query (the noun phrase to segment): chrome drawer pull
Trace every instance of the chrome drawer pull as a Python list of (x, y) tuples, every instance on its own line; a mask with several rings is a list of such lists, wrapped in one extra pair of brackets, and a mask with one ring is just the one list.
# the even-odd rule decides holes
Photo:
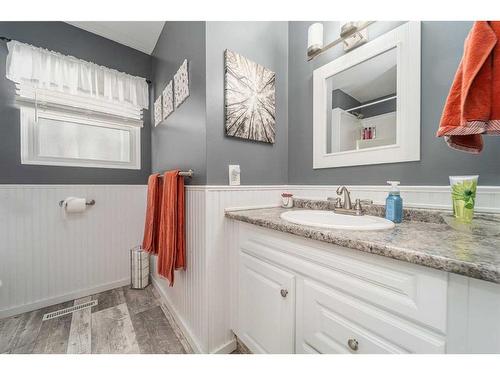
[(348, 345), (351, 350), (356, 351), (358, 350), (358, 341), (355, 339), (349, 339), (348, 341)]
[(280, 294), (281, 292), (281, 296), (285, 298), (287, 295), (288, 294), (288, 290), (285, 289), (281, 289)]

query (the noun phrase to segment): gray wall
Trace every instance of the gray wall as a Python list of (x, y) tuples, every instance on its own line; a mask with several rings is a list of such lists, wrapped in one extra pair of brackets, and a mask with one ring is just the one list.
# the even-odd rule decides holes
[[(387, 101), (375, 104), (371, 106), (365, 107), (359, 110), (360, 113), (364, 115), (364, 118), (367, 118), (387, 113), (394, 112), (397, 110), (397, 101), (392, 99)], [(388, 95), (386, 95), (360, 104), (364, 105), (368, 103), (395, 96), (396, 92)]]
[[(21, 165), (20, 152), (20, 135), (19, 110), (13, 106), (15, 95), (14, 84), (5, 78), (5, 62), (8, 51), (5, 42), (0, 42), (0, 102), (0, 184), (142, 184), (146, 182), (151, 168), (150, 135), (150, 115), (148, 110), (144, 112), (144, 127), (141, 132), (141, 170), (49, 166)], [(0, 22), (0, 36), (6, 37), (52, 50), (112, 68), (130, 74), (150, 79), (151, 75), (151, 57), (146, 54), (61, 22)]]
[[(241, 164), (241, 183), (245, 185), (252, 184), (286, 184), (288, 179), (287, 167), (288, 163), (288, 41), (288, 22), (207, 22), (206, 31), (207, 123), (207, 184), (228, 184), (228, 164)], [(225, 49), (230, 49), (276, 72), (276, 141), (275, 145), (259, 142), (254, 142), (226, 136), (224, 126), (224, 98), (223, 93), (224, 71), (224, 61), (223, 54)]]
[[(351, 96), (347, 94), (343, 91), (339, 89), (334, 89), (336, 90), (331, 90), (331, 94), (329, 91), (329, 95), (331, 95), (331, 99), (327, 98), (328, 102), (331, 102), (331, 108), (327, 109), (330, 111), (335, 108), (340, 108), (346, 110), (361, 105), (361, 102), (355, 99)], [(328, 84), (331, 85), (331, 80), (329, 80)]]
[(186, 170), (190, 168), (195, 170), (194, 178), (188, 182), (192, 184), (205, 184), (207, 180), (206, 159), (205, 82), (205, 22), (166, 22), (163, 30), (153, 52), (153, 71), (154, 95), (153, 100), (159, 96), (167, 83), (171, 80), (184, 59), (188, 59), (190, 95), (182, 105), (157, 127), (153, 126), (152, 135), (152, 172), (161, 172), (171, 169), (177, 169)]
[[(458, 174), (480, 174), (480, 183), (484, 185), (500, 185), (500, 177), (498, 161), (500, 157), (500, 137), (485, 137), (485, 147), (480, 155), (472, 155), (452, 150), (447, 147), (442, 139), (435, 137), (444, 103), (463, 51), (464, 40), (473, 22), (422, 22), (422, 57), (421, 118), (421, 161), (405, 163), (313, 170), (312, 133), (312, 73), (314, 69), (330, 61), (341, 53), (339, 48), (308, 63), (306, 58), (307, 28), (311, 22), (289, 22), (289, 184), (385, 184), (386, 180), (396, 179), (407, 185), (448, 185), (448, 176)], [(378, 22), (369, 28), (371, 38), (399, 24), (395, 23)], [(338, 23), (327, 21), (325, 31), (325, 41), (331, 41), (338, 33)]]
[[(61, 22), (0, 22), (0, 35), (54, 50), (146, 78), (154, 77), (155, 99), (185, 57), (190, 61), (190, 98), (161, 125), (150, 132), (151, 113), (145, 112), (145, 126), (142, 132), (142, 167), (141, 171), (110, 169), (20, 165), (19, 112), (14, 106), (14, 85), (0, 74), (0, 183), (75, 184), (143, 184), (151, 170), (162, 171), (173, 168), (195, 169), (194, 184), (227, 184), (227, 164), (240, 164), (242, 169), (242, 184), (384, 184), (387, 179), (400, 179), (403, 184), (426, 185), (443, 185), (448, 183), (448, 175), (480, 173), (480, 184), (500, 185), (500, 175), (497, 160), (500, 156), (499, 138), (485, 136), (485, 150), (477, 156), (451, 150), (435, 135), (444, 103), (463, 50), (463, 42), (471, 26), (472, 22), (422, 22), (422, 58), (421, 161), (417, 162), (312, 170), (312, 73), (314, 69), (330, 61), (343, 52), (338, 48), (308, 63), (306, 57), (307, 31), (310, 22), (167, 22), (154, 52), (153, 57)], [(224, 136), (223, 81), (223, 52), (226, 47), (276, 71), (277, 137), (274, 145), (242, 140)], [(397, 26), (402, 22), (379, 22), (370, 27), (370, 38), (375, 37)], [(325, 22), (325, 41), (332, 40), (339, 32), (338, 22)], [(0, 42), (0, 71), (5, 71), (6, 45)]]

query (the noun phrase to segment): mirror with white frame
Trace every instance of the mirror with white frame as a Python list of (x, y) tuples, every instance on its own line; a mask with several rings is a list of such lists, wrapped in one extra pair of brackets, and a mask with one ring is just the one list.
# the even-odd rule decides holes
[(315, 70), (313, 75), (314, 93), (313, 101), (314, 111), (314, 168), (326, 168), (411, 161), (420, 160), (420, 24), (416, 22), (409, 22), (391, 31)]

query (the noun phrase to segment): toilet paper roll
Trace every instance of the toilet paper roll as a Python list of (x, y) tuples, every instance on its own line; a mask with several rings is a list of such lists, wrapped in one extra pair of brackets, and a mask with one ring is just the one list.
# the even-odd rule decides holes
[(65, 209), (67, 213), (80, 213), (85, 211), (86, 207), (86, 199), (84, 198), (69, 197), (65, 199), (64, 204)]

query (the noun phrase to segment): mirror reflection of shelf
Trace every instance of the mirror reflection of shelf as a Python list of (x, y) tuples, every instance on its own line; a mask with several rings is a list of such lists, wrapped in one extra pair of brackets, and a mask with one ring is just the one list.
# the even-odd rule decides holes
[(344, 110), (347, 112), (351, 112), (360, 109), (364, 108), (378, 104), (392, 100), (393, 100), (397, 99), (397, 95), (394, 95), (392, 96), (378, 100), (368, 103), (348, 109)]
[(394, 139), (388, 138), (377, 138), (373, 139), (366, 139), (364, 140), (360, 139), (356, 140), (356, 150), (358, 150), (375, 147), (390, 145), (395, 143)]

